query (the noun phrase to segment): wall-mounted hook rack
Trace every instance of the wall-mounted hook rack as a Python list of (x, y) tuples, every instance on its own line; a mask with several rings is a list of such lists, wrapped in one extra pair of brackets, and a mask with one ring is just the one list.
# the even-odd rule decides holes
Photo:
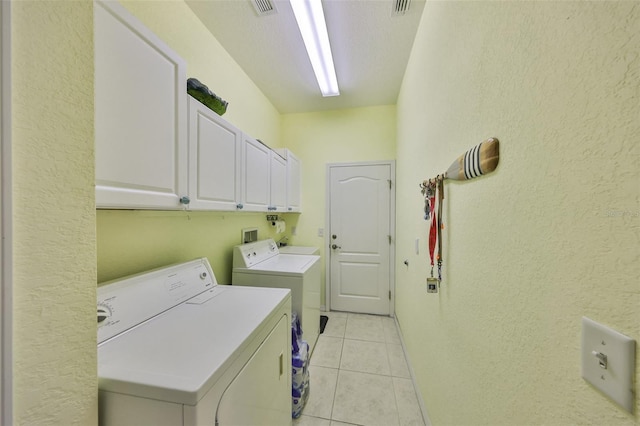
[(461, 155), (452, 163), (444, 174), (439, 174), (434, 178), (424, 180), (420, 185), (422, 190), (430, 184), (433, 185), (445, 180), (466, 180), (473, 179), (495, 170), (499, 161), (499, 140), (494, 137), (487, 139)]

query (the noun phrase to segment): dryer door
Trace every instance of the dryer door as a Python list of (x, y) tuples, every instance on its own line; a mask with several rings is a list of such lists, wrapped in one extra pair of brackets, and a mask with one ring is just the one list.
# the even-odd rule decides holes
[(289, 342), (291, 330), (289, 317), (284, 315), (269, 335), (225, 391), (220, 401), (217, 412), (217, 424), (221, 426), (242, 425), (290, 425), (292, 421), (291, 374), (291, 347)]

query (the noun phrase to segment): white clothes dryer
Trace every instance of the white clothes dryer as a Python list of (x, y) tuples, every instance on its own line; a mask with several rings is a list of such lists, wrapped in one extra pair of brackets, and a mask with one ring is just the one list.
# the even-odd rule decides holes
[(232, 283), (235, 286), (248, 286), (286, 288), (291, 290), (292, 310), (297, 313), (301, 321), (303, 337), (308, 343), (312, 354), (318, 337), (320, 328), (320, 256), (314, 255), (288, 254), (281, 254), (273, 239), (267, 239), (234, 247), (233, 258)]
[(291, 425), (291, 297), (288, 289), (238, 287), (218, 285), (207, 259), (203, 258), (110, 282), (98, 288), (97, 308), (98, 326), (99, 424), (104, 425)]

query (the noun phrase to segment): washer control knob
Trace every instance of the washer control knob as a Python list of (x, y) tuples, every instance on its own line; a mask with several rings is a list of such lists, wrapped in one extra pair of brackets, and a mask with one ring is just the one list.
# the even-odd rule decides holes
[(200, 277), (203, 281), (207, 276), (207, 273), (206, 272), (202, 272), (200, 275)]
[(108, 307), (101, 305), (100, 304), (97, 308), (97, 324), (101, 324), (113, 315), (111, 311)]

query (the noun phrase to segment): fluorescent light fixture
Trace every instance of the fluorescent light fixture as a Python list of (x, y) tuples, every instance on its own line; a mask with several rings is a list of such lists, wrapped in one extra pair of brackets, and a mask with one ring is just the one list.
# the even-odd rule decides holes
[(323, 96), (336, 96), (340, 95), (326, 26), (321, 0), (289, 0), (291, 5), (318, 83)]

